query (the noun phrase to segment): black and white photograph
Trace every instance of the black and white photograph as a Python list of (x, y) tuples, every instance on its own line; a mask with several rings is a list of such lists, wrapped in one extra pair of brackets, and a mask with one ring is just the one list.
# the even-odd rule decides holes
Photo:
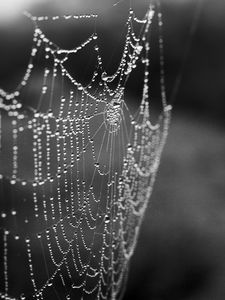
[(225, 300), (225, 0), (0, 0), (0, 299), (5, 300)]

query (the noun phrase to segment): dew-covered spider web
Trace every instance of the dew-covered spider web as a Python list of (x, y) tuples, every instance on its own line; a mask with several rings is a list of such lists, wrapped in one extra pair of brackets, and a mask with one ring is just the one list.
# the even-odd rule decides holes
[[(162, 25), (162, 14), (152, 3), (143, 19), (136, 17), (134, 10), (130, 8), (125, 24), (126, 36), (120, 63), (114, 74), (106, 74), (98, 41), (98, 31), (94, 29), (90, 36), (75, 48), (65, 49), (54, 43), (42, 29), (42, 24), (79, 21), (92, 22), (99, 18), (97, 14), (53, 16), (34, 16), (26, 11), (25, 15), (34, 26), (32, 50), (26, 72), (21, 82), (12, 94), (0, 88), (0, 246), (0, 299), (118, 299), (122, 297), (126, 282), (128, 266), (136, 244), (141, 223), (150, 197), (169, 125), (171, 107), (166, 102), (164, 76), (163, 42), (160, 29)], [(159, 58), (161, 70), (159, 81), (161, 89), (161, 112), (155, 124), (150, 123), (150, 80), (151, 72), (150, 55), (151, 43), (149, 34), (154, 19), (157, 20), (159, 32)], [(71, 74), (68, 64), (71, 57), (75, 57), (87, 48), (92, 52), (95, 58), (95, 66), (90, 80), (85, 84)], [(127, 81), (130, 75), (139, 65), (143, 68), (143, 76), (136, 79), (143, 82), (143, 91), (139, 107), (136, 113), (131, 112), (125, 94)], [(41, 74), (41, 84), (35, 83), (36, 73)]]

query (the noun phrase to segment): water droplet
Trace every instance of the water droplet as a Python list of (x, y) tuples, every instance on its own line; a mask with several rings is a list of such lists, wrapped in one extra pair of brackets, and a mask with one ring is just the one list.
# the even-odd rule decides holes
[(11, 213), (14, 217), (17, 213), (15, 210), (12, 210)]
[(107, 76), (106, 72), (103, 72), (101, 76), (101, 77), (103, 81), (107, 81), (108, 80), (108, 76)]
[(17, 184), (16, 183), (16, 181), (17, 180), (13, 179), (9, 182), (13, 185)]
[(48, 281), (47, 286), (49, 286), (49, 287), (53, 285), (53, 282), (52, 281)]
[(119, 108), (120, 107), (120, 103), (118, 102), (113, 102), (113, 107), (115, 108)]
[(107, 225), (110, 221), (110, 218), (107, 214), (105, 217), (105, 222)]
[(139, 55), (142, 50), (144, 48), (140, 45), (139, 44), (136, 48), (137, 53), (138, 53)]
[(6, 218), (6, 216), (7, 216), (5, 212), (2, 212), (1, 215), (2, 218)]

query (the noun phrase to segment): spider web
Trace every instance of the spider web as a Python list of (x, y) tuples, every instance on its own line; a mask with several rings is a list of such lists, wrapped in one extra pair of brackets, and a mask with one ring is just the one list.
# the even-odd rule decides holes
[[(98, 44), (98, 34), (96, 30), (83, 42), (73, 49), (65, 49), (52, 42), (42, 30), (40, 24), (51, 22), (84, 20), (88, 22), (99, 18), (96, 14), (34, 17), (28, 12), (24, 13), (34, 24), (33, 44), (29, 62), (24, 78), (14, 92), (10, 94), (0, 88), (0, 212), (1, 262), (0, 273), (0, 299), (117, 299), (122, 297), (126, 281), (130, 258), (133, 254), (144, 213), (150, 197), (169, 125), (171, 107), (166, 103), (164, 77), (163, 41), (160, 33), (159, 40), (161, 75), (160, 81), (161, 91), (162, 111), (155, 126), (151, 123), (149, 112), (149, 53), (150, 49), (149, 36), (153, 18), (157, 17), (159, 29), (163, 26), (161, 12), (151, 4), (144, 18), (139, 20), (130, 8), (126, 25), (126, 39), (120, 64), (113, 75), (106, 74)], [(89, 46), (95, 54), (95, 69), (89, 82), (85, 85), (75, 79), (69, 71), (66, 64), (70, 58), (85, 50)], [(138, 65), (142, 65), (144, 70), (143, 81), (143, 93), (140, 105), (136, 113), (132, 114), (126, 102), (124, 93), (129, 76)], [(37, 99), (32, 96), (35, 70), (41, 73), (42, 82)], [(25, 98), (36, 103), (36, 107), (22, 103)], [(38, 67), (41, 56), (43, 68)], [(59, 93), (57, 86), (58, 82), (62, 83)]]

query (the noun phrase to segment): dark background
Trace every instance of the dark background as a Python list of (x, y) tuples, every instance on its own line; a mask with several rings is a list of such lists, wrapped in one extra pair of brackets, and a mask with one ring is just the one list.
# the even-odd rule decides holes
[[(225, 109), (225, 15), (225, 2), (221, 0), (203, 0), (198, 15), (198, 1), (164, 0), (162, 6), (164, 25), (165, 59), (166, 84), (168, 99), (172, 97), (176, 80), (180, 80), (179, 88), (176, 94), (170, 131), (152, 196), (144, 221), (135, 255), (132, 260), (125, 299), (178, 300), (186, 299), (190, 300), (225, 299), (225, 189), (224, 185), (225, 171), (225, 125), (224, 121)], [(106, 68), (109, 72), (113, 70), (120, 57), (122, 41), (119, 34), (124, 26), (128, 1), (124, 0), (117, 6), (111, 9), (112, 1), (67, 1), (52, 1), (36, 6), (33, 11), (46, 13), (68, 11), (100, 11), (102, 15), (98, 28), (101, 39), (102, 53)], [(0, 42), (0, 86), (9, 91), (15, 88), (23, 74), (29, 57), (33, 29), (30, 21), (23, 17), (11, 16), (3, 17), (3, 8), (1, 3)], [(58, 28), (51, 34), (66, 44), (87, 32), (90, 28), (82, 29), (82, 23), (75, 37), (72, 28)], [(152, 49), (152, 102), (158, 103), (158, 56), (157, 47)], [(139, 84), (134, 78), (130, 85), (129, 95), (131, 106), (137, 105), (136, 97), (139, 92)], [(147, 1), (134, 1), (135, 10), (141, 15), (147, 7)], [(157, 33), (152, 39), (157, 43)], [(77, 75), (81, 75), (78, 66)], [(194, 30), (190, 33), (191, 25)], [(66, 38), (63, 30), (66, 30)]]

